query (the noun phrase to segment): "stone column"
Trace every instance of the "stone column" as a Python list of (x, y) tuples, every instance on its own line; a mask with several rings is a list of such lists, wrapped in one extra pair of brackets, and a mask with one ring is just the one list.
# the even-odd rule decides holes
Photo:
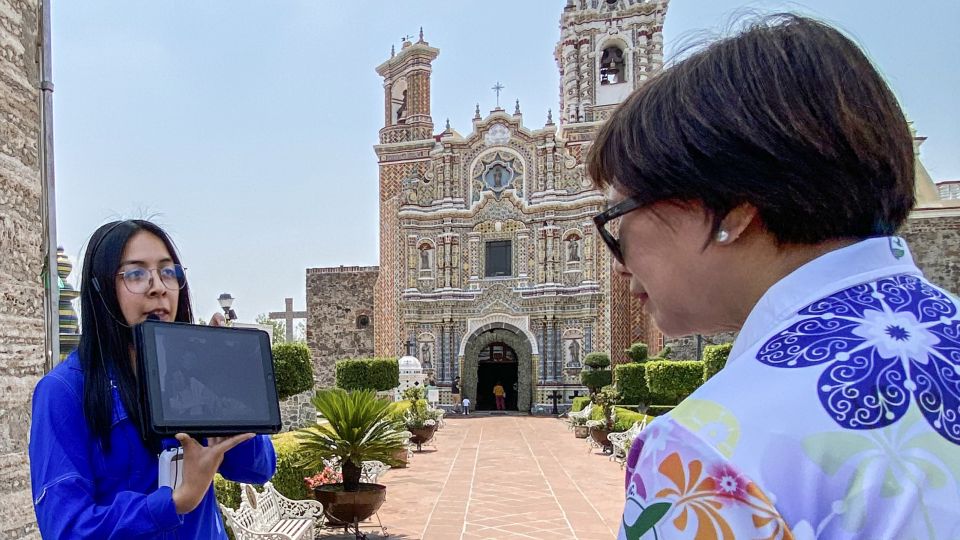
[(419, 256), (416, 235), (408, 235), (407, 240), (407, 289), (414, 289), (418, 287), (418, 276), (419, 278), (418, 264)]
[(479, 256), (481, 237), (481, 233), (477, 232), (472, 232), (468, 234), (469, 244), (469, 272), (470, 288), (475, 289), (479, 288), (480, 271)]
[(462, 289), (462, 269), (460, 243), (460, 236), (455, 234), (452, 238), (452, 277), (451, 286), (456, 289)]

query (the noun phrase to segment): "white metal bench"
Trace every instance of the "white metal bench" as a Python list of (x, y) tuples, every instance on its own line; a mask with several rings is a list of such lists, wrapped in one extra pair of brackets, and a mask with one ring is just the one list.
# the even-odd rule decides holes
[(608, 435), (612, 448), (610, 459), (619, 462), (622, 468), (625, 462), (631, 446), (635, 439), (646, 425), (647, 418), (645, 416), (642, 420), (635, 422), (631, 428), (624, 432), (612, 433)]
[(574, 419), (577, 418), (583, 419), (585, 421), (589, 419), (593, 408), (593, 403), (588, 403), (581, 411), (577, 412), (569, 412), (567, 415), (567, 419), (568, 429), (573, 429), (574, 423)]
[(233, 532), (236, 540), (313, 540), (317, 526), (321, 526), (324, 520), (322, 504), (313, 500), (291, 500), (278, 493), (271, 482), (267, 482), (262, 492), (257, 492), (250, 484), (241, 484), (241, 504), (235, 511), (221, 504), (220, 506), (228, 526)]

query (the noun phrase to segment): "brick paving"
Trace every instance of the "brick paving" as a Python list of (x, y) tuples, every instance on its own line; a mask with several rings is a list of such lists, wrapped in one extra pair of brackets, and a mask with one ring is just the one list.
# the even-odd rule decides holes
[[(408, 468), (390, 470), (379, 479), (387, 488), (387, 500), (378, 514), (390, 538), (436, 540), (469, 539), (549, 539), (608, 540), (616, 537), (623, 503), (623, 473), (618, 465), (596, 450), (589, 451), (585, 440), (576, 439), (558, 419), (523, 416), (473, 416), (448, 418), (445, 427), (436, 433), (435, 446), (425, 445), (423, 453), (415, 453)], [(361, 528), (372, 539), (382, 537), (375, 528), (365, 526)], [(329, 533), (325, 539), (354, 537)]]

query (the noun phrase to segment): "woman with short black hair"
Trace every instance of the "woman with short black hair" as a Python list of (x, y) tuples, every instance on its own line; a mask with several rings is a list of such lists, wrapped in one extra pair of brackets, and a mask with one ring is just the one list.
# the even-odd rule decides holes
[(595, 184), (608, 192), (609, 208), (594, 218), (600, 234), (614, 255), (614, 270), (629, 282), (631, 292), (666, 335), (739, 331), (726, 367), (671, 412), (643, 429), (628, 457), (627, 496), (620, 538), (954, 538), (960, 531), (960, 302), (925, 279), (896, 233), (914, 205), (914, 148), (909, 128), (895, 97), (860, 48), (832, 27), (804, 17), (783, 14), (754, 25), (738, 35), (714, 43), (670, 67), (635, 91), (599, 131), (587, 163)]

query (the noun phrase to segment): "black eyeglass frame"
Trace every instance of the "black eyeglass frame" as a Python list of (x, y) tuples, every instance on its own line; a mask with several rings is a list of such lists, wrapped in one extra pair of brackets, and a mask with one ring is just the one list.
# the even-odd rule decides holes
[(614, 237), (606, 228), (607, 223), (624, 215), (645, 206), (645, 203), (634, 197), (628, 197), (619, 203), (596, 215), (593, 219), (595, 225), (601, 237), (614, 257), (620, 264), (624, 264), (624, 260), (621, 245), (620, 247), (619, 239)]

